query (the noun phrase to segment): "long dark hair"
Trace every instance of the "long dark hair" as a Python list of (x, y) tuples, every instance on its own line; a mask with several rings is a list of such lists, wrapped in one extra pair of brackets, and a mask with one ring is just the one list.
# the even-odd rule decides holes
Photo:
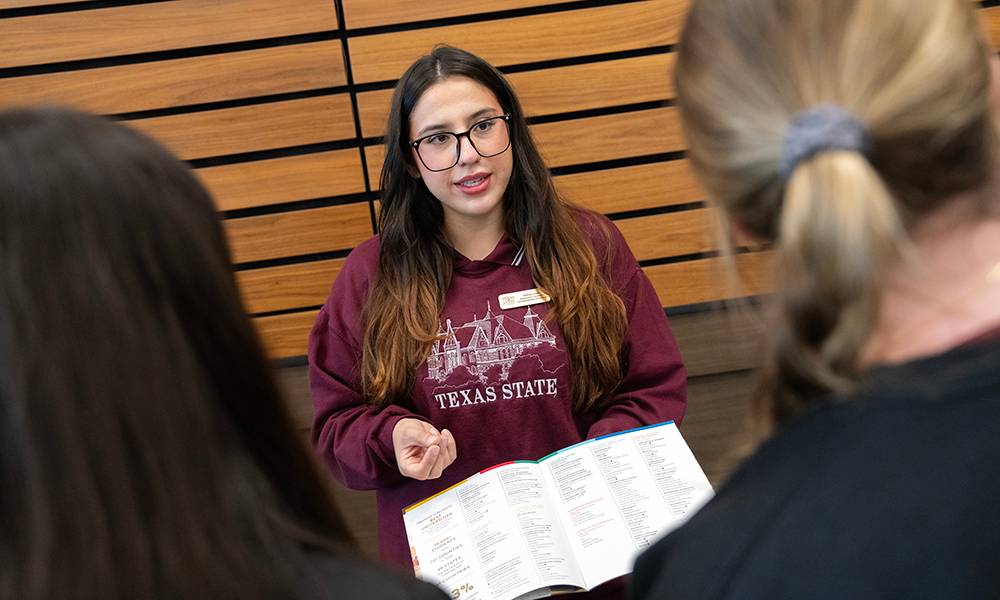
[(315, 465), (292, 425), (256, 336), (245, 315), (230, 269), (230, 257), (211, 199), (189, 170), (154, 142), (121, 125), (57, 108), (0, 112), (0, 333), (7, 349), (0, 426), (0, 598), (253, 598), (296, 597), (311, 549), (336, 551), (349, 537)]
[(428, 87), (451, 76), (464, 76), (481, 84), (494, 94), (509, 118), (513, 171), (502, 202), (506, 232), (515, 242), (522, 244), (536, 284), (552, 296), (552, 311), (546, 316), (558, 322), (569, 350), (573, 372), (574, 408), (579, 411), (599, 409), (620, 380), (620, 350), (626, 326), (625, 306), (602, 278), (595, 255), (574, 216), (580, 216), (597, 235), (609, 235), (598, 220), (581, 209), (572, 207), (558, 196), (550, 174), (531, 137), (523, 110), (512, 88), (502, 74), (479, 57), (454, 47), (440, 46), (413, 63), (398, 82), (392, 101), (386, 131), (385, 158), (381, 174), (380, 265), (365, 311), (364, 348), (361, 365), (363, 393), (369, 402), (379, 407), (405, 396), (412, 385), (416, 366), (425, 359), (438, 332), (438, 320), (451, 279), (454, 253), (443, 229), (444, 210), (422, 181), (408, 172), (415, 168), (408, 139), (410, 113)]

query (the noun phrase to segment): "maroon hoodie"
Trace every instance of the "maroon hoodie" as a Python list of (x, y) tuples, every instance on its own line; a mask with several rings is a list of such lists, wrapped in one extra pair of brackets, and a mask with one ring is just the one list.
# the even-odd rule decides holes
[[(680, 422), (685, 411), (685, 371), (661, 304), (618, 230), (606, 217), (579, 215), (579, 222), (594, 249), (606, 281), (625, 303), (629, 323), (622, 350), (624, 377), (607, 408), (601, 414), (576, 414), (572, 411), (571, 366), (557, 322), (544, 322), (547, 304), (500, 310), (498, 295), (535, 288), (531, 271), (518, 246), (505, 237), (486, 258), (474, 262), (456, 253), (453, 276), (440, 319), (441, 339), (417, 371), (413, 392), (408, 399), (377, 412), (366, 407), (359, 394), (359, 368), (362, 344), (362, 312), (370, 286), (377, 273), (379, 241), (377, 236), (361, 244), (349, 255), (311, 332), (309, 346), (310, 382), (314, 406), (313, 441), (338, 480), (353, 489), (376, 489), (380, 554), (386, 562), (410, 569), (410, 559), (401, 510), (487, 467), (513, 459), (538, 459), (556, 450), (599, 435), (669, 420)], [(392, 444), (392, 431), (399, 419), (415, 417), (454, 434), (458, 457), (438, 479), (421, 481), (403, 477), (397, 469)], [(609, 229), (610, 237), (597, 231), (601, 223)]]

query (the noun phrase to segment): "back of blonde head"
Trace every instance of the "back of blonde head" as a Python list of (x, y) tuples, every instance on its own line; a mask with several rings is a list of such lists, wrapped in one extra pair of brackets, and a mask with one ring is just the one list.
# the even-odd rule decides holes
[[(683, 123), (693, 163), (711, 198), (751, 235), (775, 243), (777, 258), (777, 322), (771, 332), (759, 400), (763, 424), (774, 424), (794, 415), (819, 394), (849, 390), (857, 375), (858, 354), (873, 327), (884, 268), (901, 253), (909, 226), (945, 203), (988, 186), (994, 166), (995, 129), (993, 124), (987, 47), (971, 3), (966, 0), (694, 0), (682, 39), (675, 75)], [(788, 127), (797, 114), (824, 103), (850, 110), (866, 128), (872, 145), (867, 153), (840, 150), (821, 153), (800, 162), (785, 181), (779, 171)]]

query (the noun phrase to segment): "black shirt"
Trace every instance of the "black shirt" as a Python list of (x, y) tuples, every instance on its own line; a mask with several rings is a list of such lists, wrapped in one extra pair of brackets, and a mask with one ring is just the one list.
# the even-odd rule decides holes
[(319, 600), (323, 599), (408, 600), (447, 600), (448, 596), (443, 591), (432, 585), (418, 580), (411, 575), (368, 562), (362, 559), (316, 553), (310, 557), (310, 576), (302, 581), (301, 597)]
[(636, 563), (631, 592), (635, 599), (874, 598), (1000, 598), (1000, 341), (993, 339), (899, 366), (880, 368), (868, 373), (852, 397), (827, 402), (783, 428), (748, 461), (691, 521), (646, 551)]

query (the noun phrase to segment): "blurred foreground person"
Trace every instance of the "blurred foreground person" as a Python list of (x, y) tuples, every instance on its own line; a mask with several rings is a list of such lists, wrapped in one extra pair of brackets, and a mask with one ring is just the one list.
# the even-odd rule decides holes
[(708, 600), (720, 598), (1000, 598), (1000, 467), (1000, 205), (996, 188), (997, 152), (996, 98), (991, 89), (991, 52), (978, 25), (973, 3), (958, 0), (694, 0), (681, 42), (675, 75), (684, 128), (698, 176), (740, 235), (774, 245), (777, 283), (758, 404), (760, 422), (773, 434), (690, 523), (658, 543), (640, 558), (634, 574), (634, 597)]
[(186, 167), (149, 139), (103, 119), (55, 109), (0, 112), (0, 491), (0, 599), (97, 598), (443, 598), (429, 586), (391, 575), (351, 558), (348, 533), (309, 454), (299, 442), (252, 327), (246, 318), (230, 269), (230, 258), (210, 197)]

